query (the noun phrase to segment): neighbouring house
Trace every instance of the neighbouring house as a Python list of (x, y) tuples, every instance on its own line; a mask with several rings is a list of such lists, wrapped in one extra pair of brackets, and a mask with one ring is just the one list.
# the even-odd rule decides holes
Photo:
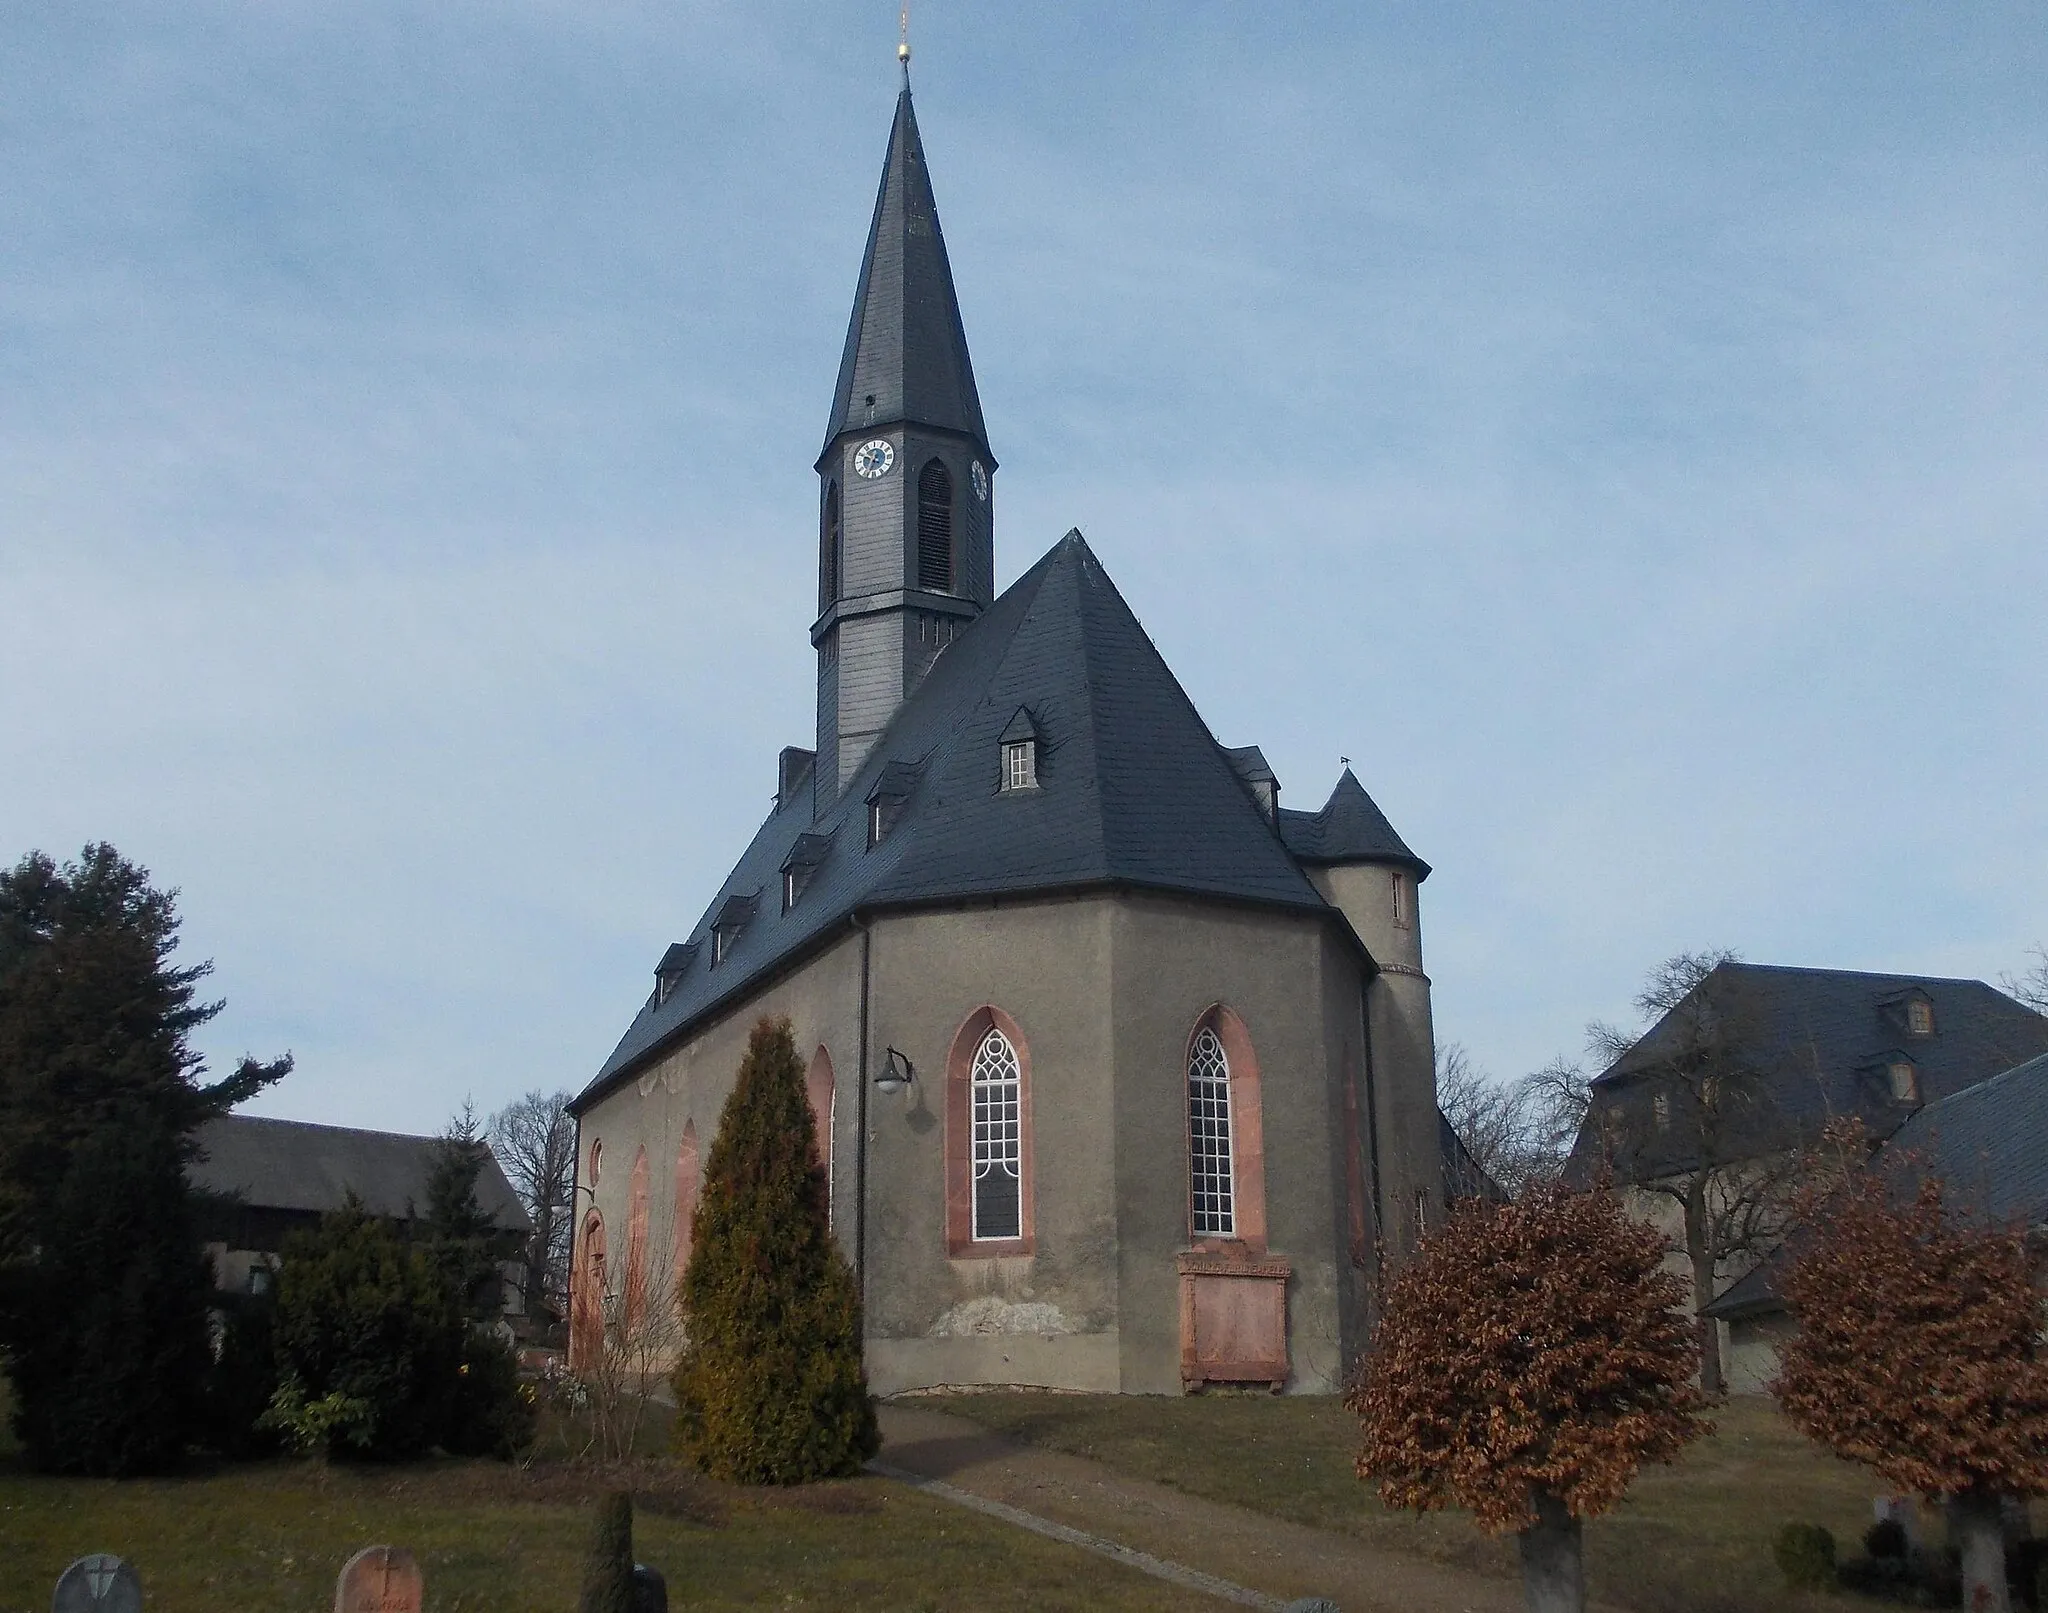
[[(1713, 1302), (1782, 1243), (1789, 1192), (1796, 1186), (1798, 1154), (1832, 1118), (1859, 1117), (1874, 1139), (1887, 1138), (1931, 1107), (2048, 1050), (2048, 1020), (1981, 981), (1732, 963), (1718, 966), (1592, 1083), (1589, 1112), (1574, 1150), (1571, 1170), (1583, 1177), (1605, 1167), (1624, 1189), (1633, 1208), (1671, 1234), (1673, 1268), (1704, 1292), (1703, 1313), (1719, 1319), (1716, 1335), (1730, 1390), (1755, 1391), (1776, 1369), (1766, 1338), (1773, 1323), (1746, 1317), (1739, 1338), (1731, 1336), (1730, 1312)], [(1712, 1266), (1707, 1283), (1696, 1279), (1702, 1255)]]
[[(653, 966), (653, 991), (578, 1099), (580, 1194), (571, 1304), (572, 1359), (605, 1349), (621, 1295), (667, 1293), (688, 1257), (701, 1174), (751, 1026), (762, 1015), (788, 1016), (807, 1064), (836, 1234), (862, 1285), (869, 1380), (881, 1394), (937, 1385), (1020, 1384), (1106, 1392), (1176, 1393), (1219, 1382), (1332, 1392), (1366, 1339), (1381, 1256), (1398, 1259), (1442, 1210), (1446, 1182), (1417, 891), (1428, 873), (1346, 765), (1320, 810), (1290, 810), (1260, 749), (1219, 744), (1079, 530), (1069, 532), (1000, 594), (995, 587), (995, 469), (907, 81), (898, 102), (817, 472), (816, 740), (781, 752), (772, 812), (700, 918)], [(1245, 676), (1263, 676), (1257, 644), (1240, 645)], [(757, 661), (763, 646), (734, 639), (732, 654)]]
[[(261, 1292), (269, 1285), (288, 1237), (342, 1207), (350, 1192), (373, 1214), (404, 1226), (423, 1214), (442, 1139), (241, 1115), (224, 1115), (203, 1125), (196, 1136), (200, 1152), (188, 1169), (188, 1180), (203, 1193), (199, 1210), (202, 1234), (220, 1288), (232, 1292)], [(510, 1318), (522, 1312), (520, 1254), (531, 1231), (530, 1218), (495, 1159), (486, 1154), (476, 1185), (477, 1200), (496, 1231), (505, 1278), (503, 1313)]]
[[(2048, 1054), (1924, 1106), (1900, 1123), (1881, 1152), (1898, 1157), (1910, 1174), (1935, 1176), (1943, 1183), (1945, 1207), (1967, 1218), (2020, 1229), (2037, 1242), (2048, 1242)], [(1777, 1371), (1778, 1348), (1795, 1326), (1777, 1289), (1778, 1260), (1761, 1263), (1729, 1287), (1706, 1308), (1724, 1326), (1728, 1340), (1731, 1384), (1746, 1392), (1761, 1392)]]

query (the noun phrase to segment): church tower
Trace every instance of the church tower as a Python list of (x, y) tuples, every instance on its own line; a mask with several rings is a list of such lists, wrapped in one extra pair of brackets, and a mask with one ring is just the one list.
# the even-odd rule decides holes
[(911, 98), (906, 67), (836, 386), (825, 444), (820, 457), (819, 614), (810, 633), (818, 656), (817, 807), (822, 813), (859, 768), (882, 729), (946, 643), (993, 600), (993, 456), (989, 449), (961, 319)]

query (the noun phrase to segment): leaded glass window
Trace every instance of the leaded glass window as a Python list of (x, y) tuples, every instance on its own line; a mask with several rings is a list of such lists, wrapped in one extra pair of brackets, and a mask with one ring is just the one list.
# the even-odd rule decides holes
[(1197, 1236), (1234, 1236), (1234, 1204), (1228, 1059), (1213, 1026), (1204, 1025), (1196, 1036), (1188, 1061), (1188, 1090), (1193, 1232)]
[(972, 1185), (972, 1236), (976, 1241), (1014, 1239), (1022, 1235), (1021, 1196), (1021, 1067), (1015, 1048), (1000, 1029), (991, 1027), (978, 1046), (971, 1065)]

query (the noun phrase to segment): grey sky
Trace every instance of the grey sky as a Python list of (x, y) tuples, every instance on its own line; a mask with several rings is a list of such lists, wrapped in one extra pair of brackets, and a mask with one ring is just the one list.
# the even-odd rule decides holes
[[(1645, 968), (1679, 947), (1733, 945), (1755, 960), (1997, 976), (2048, 935), (2048, 15), (2038, 6), (1030, 5), (927, 4), (915, 16), (918, 105), (996, 454), (1000, 581), (1080, 524), (1224, 743), (1263, 745), (1293, 806), (1319, 805), (1345, 756), (1434, 873), (1422, 896), (1440, 1031), (1504, 1074), (1576, 1048), (1585, 1019), (1620, 1015)], [(889, 121), (895, 8), (884, 4), (74, 4), (0, 10), (0, 854), (108, 838), (182, 890), (189, 950), (218, 960), (214, 1055), (295, 1049), (300, 1071), (258, 1108), (306, 1118), (429, 1129), (461, 1101), (588, 1079), (769, 805), (776, 748), (810, 741), (816, 456)]]

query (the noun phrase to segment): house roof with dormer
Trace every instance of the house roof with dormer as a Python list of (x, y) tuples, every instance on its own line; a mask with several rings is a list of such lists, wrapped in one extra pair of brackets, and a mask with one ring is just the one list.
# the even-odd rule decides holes
[[(845, 931), (854, 915), (1004, 896), (1111, 888), (1172, 892), (1335, 919), (1283, 833), (1258, 804), (1082, 535), (1074, 530), (960, 633), (897, 711), (856, 775), (820, 811), (808, 791), (780, 801), (688, 939), (700, 943), (730, 901), (772, 885), (798, 841), (819, 836), (830, 844), (796, 904), (781, 913), (764, 902), (724, 951), (697, 945), (688, 971), (660, 1001), (651, 996), (578, 1104), (581, 1108), (697, 1026), (745, 1000), (773, 975)], [(1036, 790), (1002, 790), (1001, 744), (1021, 708), (1029, 711), (1038, 749)], [(1348, 774), (1332, 798), (1340, 825), (1355, 821), (1364, 792)], [(1372, 855), (1407, 851), (1388, 827), (1344, 844)], [(888, 796), (896, 811), (882, 838), (871, 846), (868, 802)], [(1339, 855), (1341, 833), (1333, 829), (1323, 852)]]
[(844, 433), (905, 423), (960, 433), (974, 440), (992, 468), (993, 464), (955, 289), (907, 80), (899, 96), (826, 433), (826, 449)]
[[(1757, 1085), (1741, 1140), (1728, 1157), (1744, 1157), (1808, 1139), (1831, 1117), (1858, 1117), (1876, 1137), (1888, 1136), (1917, 1112), (2048, 1050), (2048, 1020), (1980, 980), (1723, 962), (1593, 1082), (1591, 1112), (1574, 1149), (1574, 1169), (1590, 1172), (1603, 1152), (1600, 1115), (1610, 1108), (1651, 1103), (1661, 1068), (1684, 1053), (1686, 1040), (1707, 1022)], [(1647, 1139), (1633, 1154), (1626, 1175), (1651, 1176), (1690, 1164), (1684, 1128), (1674, 1128), (1667, 1143), (1638, 1125), (1634, 1131)], [(1911, 1065), (1911, 1093), (1903, 1099), (1892, 1088), (1890, 1070), (1897, 1062)], [(1916, 1034), (1908, 1010), (1915, 1000), (1929, 1005), (1928, 1029)]]

